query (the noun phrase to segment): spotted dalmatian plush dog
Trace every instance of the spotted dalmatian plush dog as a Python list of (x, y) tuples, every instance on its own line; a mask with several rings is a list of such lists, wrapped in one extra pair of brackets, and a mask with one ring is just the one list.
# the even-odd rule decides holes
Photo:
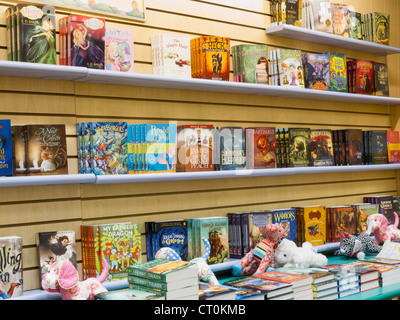
[(367, 233), (363, 233), (357, 236), (353, 235), (349, 235), (349, 234), (345, 232), (341, 232), (340, 235), (341, 240), (340, 244), (340, 248), (334, 252), (335, 255), (339, 255), (351, 257), (355, 256), (359, 259), (365, 259), (365, 251), (368, 251), (372, 253), (378, 253), (382, 250), (382, 246), (376, 245), (374, 239), (371, 238)]

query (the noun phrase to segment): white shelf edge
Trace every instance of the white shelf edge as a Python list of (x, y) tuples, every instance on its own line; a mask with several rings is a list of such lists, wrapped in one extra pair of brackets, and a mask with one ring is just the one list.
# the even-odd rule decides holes
[(94, 184), (96, 180), (96, 176), (93, 174), (67, 174), (63, 175), (52, 175), (30, 176), (22, 176), (4, 177), (0, 177), (0, 187), (17, 187), (26, 186), (49, 185), (57, 185), (80, 184)]
[(276, 36), (316, 43), (352, 50), (365, 52), (380, 55), (388, 55), (400, 53), (400, 48), (379, 44), (367, 41), (354, 39), (327, 33), (303, 28), (290, 25), (280, 25), (278, 26), (266, 28), (266, 34)]
[(304, 99), (350, 103), (382, 105), (400, 105), (400, 98), (385, 97), (377, 96), (306, 89), (275, 86), (227, 81), (217, 81), (213, 80), (189, 78), (187, 79), (173, 78), (149, 74), (133, 73), (127, 73), (114, 71), (90, 69), (78, 67), (29, 63), (23, 62), (0, 61), (0, 76), (10, 76), (25, 77), (58, 80), (68, 80), (80, 82), (117, 85), (122, 85), (157, 88), (200, 91), (267, 96), (300, 99)]
[(400, 164), (384, 164), (382, 165), (369, 165), (347, 166), (315, 167), (282, 168), (268, 169), (241, 170), (221, 171), (189, 172), (165, 173), (134, 174), (118, 175), (108, 175), (96, 176), (96, 180), (95, 184), (135, 183), (146, 182), (174, 181), (193, 180), (216, 179), (253, 177), (262, 176), (274, 176), (291, 175), (308, 174), (329, 173), (352, 172), (369, 171), (392, 170), (400, 170)]

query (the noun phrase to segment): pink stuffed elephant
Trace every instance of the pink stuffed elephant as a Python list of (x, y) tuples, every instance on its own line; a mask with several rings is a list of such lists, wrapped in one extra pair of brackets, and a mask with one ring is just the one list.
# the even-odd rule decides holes
[(375, 243), (378, 244), (382, 243), (388, 240), (390, 241), (395, 240), (400, 240), (400, 231), (398, 228), (399, 220), (398, 216), (396, 212), (394, 212), (395, 221), (393, 225), (389, 225), (387, 218), (382, 214), (373, 214), (368, 217), (367, 224), (367, 234), (370, 234), (373, 230), (375, 237)]
[(95, 295), (103, 292), (107, 292), (107, 289), (101, 284), (106, 279), (108, 272), (108, 262), (103, 258), (103, 269), (101, 275), (97, 278), (91, 278), (84, 280), (86, 281), (79, 282), (78, 272), (72, 263), (68, 261), (57, 261), (52, 264), (49, 269), (49, 272), (42, 276), (42, 287), (49, 292), (59, 292), (63, 300), (93, 300)]

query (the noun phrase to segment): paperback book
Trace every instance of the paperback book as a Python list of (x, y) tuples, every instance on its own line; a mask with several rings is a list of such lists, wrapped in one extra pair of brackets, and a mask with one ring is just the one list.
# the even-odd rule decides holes
[(317, 90), (329, 90), (330, 80), (330, 59), (328, 54), (320, 54), (308, 53), (302, 55), (303, 59), (304, 71), (305, 84), (305, 88)]
[(10, 236), (8, 237), (0, 237), (0, 262), (1, 260), (0, 269), (0, 299), (7, 299), (20, 296), (23, 294), (23, 271), (22, 248), (22, 238), (17, 236)]
[(388, 67), (386, 64), (378, 63), (374, 63), (374, 78), (375, 82), (374, 91), (374, 95), (379, 96), (384, 96), (389, 97), (389, 84), (388, 71)]
[(389, 45), (390, 37), (390, 14), (387, 14), (375, 12), (373, 13), (372, 14), (372, 22), (373, 38), (373, 42), (378, 43), (378, 44)]
[(348, 92), (347, 81), (347, 68), (346, 55), (339, 53), (329, 52), (330, 60), (330, 83), (329, 90), (339, 92)]
[(280, 57), (279, 67), (281, 70), (280, 85), (286, 87), (293, 87), (304, 88), (304, 73), (302, 59), (302, 55), (300, 50), (282, 49), (278, 49)]
[(217, 146), (217, 151), (214, 153), (217, 155), (214, 164), (220, 170), (231, 170), (246, 169), (246, 149), (245, 130), (241, 127), (222, 127), (217, 130), (218, 138), (214, 140)]
[(311, 130), (308, 128), (288, 128), (289, 160), (289, 167), (306, 167), (310, 165), (311, 149)]
[(298, 246), (301, 246), (303, 242), (310, 242), (314, 246), (323, 245), (326, 241), (327, 220), (326, 211), (326, 206), (315, 205), (313, 206), (308, 206), (296, 207), (296, 218), (298, 229), (297, 242)]
[(288, 208), (286, 209), (278, 209), (272, 210), (273, 212), (273, 223), (278, 224), (284, 227), (286, 231), (285, 232), (285, 238), (286, 238), (292, 241), (296, 241), (297, 235), (296, 211), (296, 210), (292, 208)]
[(5, 120), (0, 120), (0, 176), (13, 176), (13, 148), (12, 133), (11, 120), (7, 119), (3, 119)]
[(94, 300), (165, 300), (162, 294), (147, 290), (143, 289), (135, 288), (137, 289), (124, 288), (126, 289), (122, 289), (114, 290), (94, 295)]
[(331, 3), (332, 20), (333, 34), (342, 36), (347, 37), (349, 37), (349, 12), (348, 5), (344, 4), (335, 3)]
[(355, 64), (353, 68), (354, 69), (355, 93), (359, 94), (363, 94), (372, 95), (374, 88), (374, 62), (365, 60), (355, 60)]
[(105, 32), (105, 70), (128, 72), (134, 72), (134, 44), (133, 29), (106, 27)]
[(312, 129), (310, 134), (311, 140), (311, 166), (333, 166), (334, 164), (333, 144), (332, 135), (332, 131), (328, 129), (323, 129), (319, 130), (315, 129)]
[(275, 128), (271, 127), (250, 127), (245, 129), (246, 139), (246, 169), (257, 169), (276, 168), (276, 144), (275, 146), (276, 139), (275, 132)]

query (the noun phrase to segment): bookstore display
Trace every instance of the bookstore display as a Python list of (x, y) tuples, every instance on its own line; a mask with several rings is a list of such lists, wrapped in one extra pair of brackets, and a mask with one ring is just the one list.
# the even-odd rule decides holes
[[(138, 222), (115, 222), (107, 216), (107, 222), (101, 223), (92, 217), (79, 222), (80, 235), (69, 229), (35, 233), (40, 291), (59, 292), (62, 299), (111, 300), (334, 300), (375, 289), (400, 284), (399, 227), (400, 197), (380, 194), (362, 195), (359, 202), (352, 201), (337, 205), (325, 204), (322, 198), (314, 205), (288, 205), (236, 211), (231, 208), (217, 215), (178, 218), (146, 217), (139, 212)], [(244, 171), (286, 168), (364, 166), (400, 164), (400, 131), (344, 126), (314, 128), (299, 125), (291, 127), (273, 120), (266, 126), (243, 126), (191, 120), (121, 120), (119, 116), (90, 120), (83, 115), (72, 123), (76, 134), (67, 133), (66, 124), (37, 122), (14, 125), (12, 119), (0, 119), (0, 177), (70, 175), (74, 168), (68, 165), (68, 156), (77, 160), (77, 174), (84, 176), (139, 175), (165, 173), (177, 176), (195, 172)], [(239, 44), (226, 36), (158, 33), (149, 36), (152, 73), (160, 78), (201, 79), (330, 92), (389, 97), (389, 69), (387, 64), (347, 57), (344, 53), (333, 51), (318, 53), (263, 44)], [(134, 47), (143, 45), (130, 28), (118, 26), (104, 18), (69, 13), (57, 20), (55, 8), (31, 4), (18, 4), (5, 9), (7, 61), (76, 67), (115, 72), (136, 73)], [(389, 46), (390, 15), (376, 12), (360, 14), (351, 5), (332, 3), (328, 0), (269, 0), (272, 26), (288, 25), (378, 44)], [(10, 236), (0, 238), (0, 300), (23, 296), (22, 237)], [(331, 242), (338, 248), (333, 254), (348, 257), (350, 261), (341, 265), (329, 264), (327, 256), (317, 252), (318, 248)], [(233, 279), (219, 283), (211, 267), (234, 260)], [(91, 291), (80, 294), (75, 288), (91, 284)], [(108, 290), (104, 286), (123, 282), (123, 288)], [(280, 249), (284, 251), (284, 262), (279, 265), (277, 259)]]

